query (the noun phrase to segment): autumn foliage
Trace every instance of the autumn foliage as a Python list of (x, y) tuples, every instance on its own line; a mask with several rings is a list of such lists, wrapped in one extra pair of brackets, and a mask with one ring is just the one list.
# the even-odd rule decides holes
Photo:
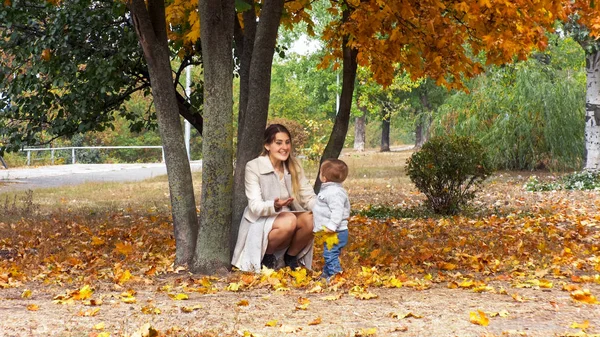
[[(323, 39), (328, 41), (332, 54), (325, 59), (325, 64), (341, 56), (339, 47), (344, 35), (350, 35), (349, 45), (358, 50), (358, 64), (369, 67), (379, 83), (388, 85), (392, 82), (395, 64), (400, 64), (413, 78), (430, 77), (440, 85), (460, 88), (463, 76), (471, 77), (481, 72), (484, 64), (500, 64), (509, 62), (516, 58), (525, 59), (531, 50), (544, 48), (547, 42), (545, 32), (552, 31), (556, 20), (565, 17), (563, 2), (554, 0), (532, 1), (485, 0), (449, 1), (439, 0), (417, 1), (383, 1), (373, 0), (365, 1), (351, 0), (343, 3), (353, 10), (347, 22), (335, 22), (323, 33)], [(332, 1), (332, 12), (337, 14), (339, 9)]]

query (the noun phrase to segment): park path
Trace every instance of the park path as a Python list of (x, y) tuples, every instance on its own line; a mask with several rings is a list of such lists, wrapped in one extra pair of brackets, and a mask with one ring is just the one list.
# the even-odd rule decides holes
[[(6, 169), (0, 170), (0, 193), (4, 192), (43, 188), (58, 187), (68, 185), (74, 185), (89, 182), (114, 182), (137, 181), (146, 179), (166, 174), (166, 168), (164, 163), (138, 163), (136, 164), (85, 164), (63, 165), (46, 166), (30, 168), (22, 168)], [(202, 160), (190, 162), (192, 171), (200, 171), (202, 164)]]

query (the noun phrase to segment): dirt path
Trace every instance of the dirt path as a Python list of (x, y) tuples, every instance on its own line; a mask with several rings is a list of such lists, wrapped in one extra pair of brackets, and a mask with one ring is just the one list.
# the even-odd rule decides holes
[[(64, 292), (64, 288), (33, 287), (32, 297), (25, 299), (21, 298), (23, 288), (0, 289), (0, 336), (94, 336), (102, 331), (110, 332), (112, 336), (132, 336), (148, 323), (162, 334), (171, 332), (178, 336), (245, 336), (283, 336), (548, 336), (570, 336), (583, 331), (569, 327), (574, 323), (582, 324), (587, 320), (591, 326), (585, 331), (590, 335), (600, 333), (600, 306), (575, 302), (566, 291), (561, 291), (558, 286), (551, 289), (516, 289), (504, 282), (491, 282), (494, 289), (506, 288), (506, 293), (478, 293), (468, 290), (450, 289), (444, 284), (437, 284), (427, 290), (374, 288), (368, 290), (378, 298), (361, 300), (341, 290), (312, 293), (296, 289), (282, 292), (262, 289), (241, 292), (221, 291), (211, 294), (189, 293), (189, 300), (175, 301), (156, 286), (136, 287), (136, 303), (128, 304), (121, 301), (122, 289), (98, 289), (92, 298), (104, 300), (100, 306), (87, 306), (78, 301), (71, 305), (51, 303), (56, 294)], [(488, 327), (470, 323), (470, 312), (483, 311), (490, 320)], [(202, 307), (190, 313), (183, 313), (181, 307), (192, 307), (197, 305)], [(600, 293), (600, 286), (592, 284), (588, 287), (594, 293)], [(39, 311), (28, 311), (27, 305), (39, 305)], [(92, 327), (100, 323), (106, 324), (104, 330), (96, 330)], [(160, 314), (144, 314), (155, 309), (160, 310)], [(95, 309), (99, 309), (95, 316), (85, 317)], [(274, 320), (273, 327), (265, 325)], [(299, 307), (307, 303), (305, 311)]]

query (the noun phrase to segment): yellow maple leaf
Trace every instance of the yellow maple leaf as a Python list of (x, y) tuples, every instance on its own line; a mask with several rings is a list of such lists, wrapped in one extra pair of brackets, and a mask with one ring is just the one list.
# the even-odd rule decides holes
[(177, 293), (179, 294), (168, 294), (169, 297), (174, 300), (188, 300), (189, 298), (190, 297), (186, 294), (182, 293)]
[(111, 337), (111, 336), (110, 332), (102, 332), (98, 334), (97, 337)]
[(37, 311), (39, 310), (39, 306), (35, 304), (30, 304), (26, 306), (27, 310), (32, 311)]
[(485, 326), (489, 325), (489, 318), (487, 317), (483, 311), (479, 310), (476, 312), (470, 312), (470, 322), (474, 324)]
[(125, 271), (119, 274), (116, 281), (117, 281), (118, 284), (122, 284), (126, 282), (131, 279), (132, 276), (129, 270), (125, 270)]
[(317, 325), (322, 323), (322, 321), (321, 317), (318, 317), (312, 321), (307, 324), (309, 325)]
[(391, 312), (390, 317), (399, 319), (410, 318), (410, 317), (418, 319), (422, 318), (423, 316), (409, 312), (405, 312), (407, 313), (392, 313)]
[(356, 335), (354, 336), (360, 337), (367, 336), (371, 336), (376, 335), (377, 331), (377, 329), (375, 328), (365, 328), (367, 329), (362, 329), (354, 334)]
[(148, 306), (143, 306), (141, 309), (142, 313), (147, 314), (154, 314), (156, 315), (161, 314), (161, 310), (158, 308), (151, 305), (146, 305)]
[(310, 300), (307, 298), (299, 297), (298, 300), (299, 305), (296, 306), (296, 310), (307, 310), (310, 303)]
[(93, 329), (98, 330), (104, 330), (105, 328), (105, 324), (104, 322), (100, 322), (100, 323), (94, 325), (93, 328)]
[(331, 233), (326, 233), (325, 236), (325, 243), (327, 247), (327, 249), (331, 250), (333, 247), (335, 245), (339, 243), (339, 239), (337, 233), (335, 232)]
[(588, 320), (583, 321), (585, 322), (579, 323), (573, 322), (570, 326), (570, 328), (579, 329), (585, 329), (589, 328), (590, 324)]
[(275, 327), (277, 325), (278, 321), (276, 320), (271, 320), (269, 321), (264, 325), (270, 327)]
[(104, 239), (101, 238), (96, 236), (93, 236), (91, 240), (91, 244), (94, 246), (104, 245), (103, 244), (105, 243)]
[(234, 292), (236, 292), (240, 290), (241, 284), (239, 283), (231, 283), (227, 286), (226, 290)]
[(70, 294), (74, 300), (80, 300), (89, 299), (91, 296), (93, 292), (92, 288), (88, 285), (85, 285), (80, 289)]
[(84, 311), (80, 311), (78, 314), (78, 316), (87, 317), (92, 317), (97, 315), (97, 314), (100, 310), (100, 308), (95, 308), (88, 310)]
[(119, 242), (115, 244), (115, 249), (113, 249), (117, 252), (127, 256), (133, 252), (133, 246), (131, 243), (127, 242), (123, 243), (124, 242)]
[(25, 289), (21, 295), (21, 298), (27, 298), (31, 297), (32, 293), (31, 290), (27, 289)]
[(241, 300), (238, 302), (237, 303), (238, 306), (247, 306), (249, 305), (249, 301), (244, 299), (245, 300)]
[(576, 290), (570, 293), (571, 296), (574, 300), (590, 304), (597, 304), (599, 303), (595, 296), (592, 295), (589, 289), (583, 289), (581, 290)]

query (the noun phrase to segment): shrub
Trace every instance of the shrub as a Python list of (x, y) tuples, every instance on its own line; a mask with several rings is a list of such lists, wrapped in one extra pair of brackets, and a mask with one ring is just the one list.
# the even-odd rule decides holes
[(407, 161), (407, 172), (411, 180), (421, 192), (425, 194), (427, 198), (426, 204), (433, 212), (446, 215), (455, 214), (473, 198), (480, 185), (491, 173), (484, 150), (480, 144), (468, 137), (454, 136), (442, 136), (433, 138), (423, 145), (420, 151), (414, 153)]

